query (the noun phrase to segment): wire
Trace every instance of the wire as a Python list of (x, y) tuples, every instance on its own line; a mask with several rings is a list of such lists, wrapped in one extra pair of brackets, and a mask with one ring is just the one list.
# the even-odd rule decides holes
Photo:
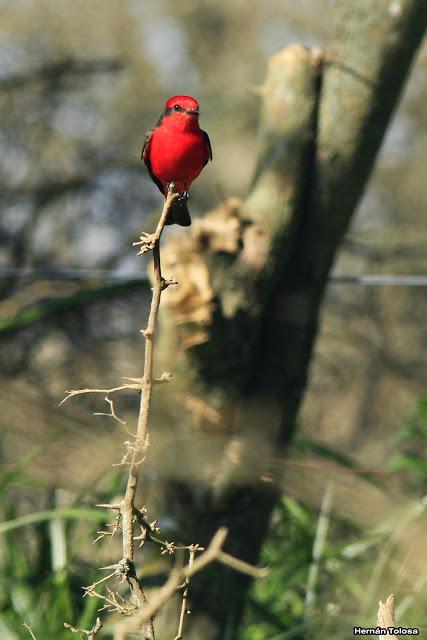
[(149, 278), (143, 273), (139, 274), (135, 272), (123, 272), (99, 269), (56, 268), (41, 267), (39, 268), (14, 267), (0, 267), (0, 278), (10, 279), (50, 280), (67, 281), (71, 280), (84, 281), (93, 279), (111, 282), (136, 281), (146, 282)]
[[(58, 268), (43, 267), (37, 268), (15, 267), (0, 267), (0, 278), (6, 279), (10, 278), (19, 279), (43, 280), (41, 279), (64, 281), (72, 280), (83, 281), (94, 279), (111, 282), (136, 281), (146, 282), (149, 278), (143, 273), (96, 269)], [(328, 281), (334, 285), (344, 284), (363, 286), (394, 286), (417, 287), (427, 287), (427, 275), (364, 274), (359, 276), (331, 276)]]
[(397, 286), (420, 287), (427, 287), (427, 275), (397, 275), (365, 274), (367, 275), (355, 276), (332, 276), (329, 281), (335, 284), (352, 284), (364, 286)]

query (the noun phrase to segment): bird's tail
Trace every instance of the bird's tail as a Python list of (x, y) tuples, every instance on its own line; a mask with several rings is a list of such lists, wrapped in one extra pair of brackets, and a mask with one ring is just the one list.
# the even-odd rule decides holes
[(171, 206), (168, 216), (166, 224), (168, 225), (175, 224), (186, 227), (191, 225), (191, 219), (188, 208), (187, 203), (188, 197), (186, 193), (184, 193), (174, 200)]

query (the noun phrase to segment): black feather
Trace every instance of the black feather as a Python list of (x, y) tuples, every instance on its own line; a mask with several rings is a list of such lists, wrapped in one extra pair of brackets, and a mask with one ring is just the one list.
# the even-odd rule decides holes
[(149, 156), (150, 144), (154, 129), (152, 129), (147, 132), (141, 154), (141, 160), (143, 160), (146, 166), (150, 176), (153, 181), (157, 186), (162, 194), (165, 195), (164, 188), (162, 184), (155, 175), (152, 170), (150, 161)]
[(201, 131), (204, 136), (207, 146), (208, 151), (208, 155), (206, 159), (204, 164), (206, 165), (209, 161), (210, 160), (212, 161), (213, 158), (212, 149), (209, 137), (207, 133), (203, 130), (201, 130)]

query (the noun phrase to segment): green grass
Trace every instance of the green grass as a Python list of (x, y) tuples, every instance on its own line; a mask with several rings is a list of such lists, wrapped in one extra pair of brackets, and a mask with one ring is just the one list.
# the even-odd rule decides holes
[[(377, 602), (394, 590), (397, 598), (397, 621), (403, 625), (427, 628), (427, 620), (422, 575), (416, 576), (410, 586), (403, 582), (404, 562), (396, 559), (397, 550), (406, 533), (420, 522), (427, 511), (427, 502), (424, 496), (427, 490), (427, 399), (422, 399), (414, 413), (392, 441), (399, 450), (390, 462), (389, 469), (401, 472), (401, 479), (412, 491), (415, 499), (393, 518), (372, 530), (356, 522), (333, 515), (329, 516), (329, 528), (319, 561), (318, 576), (314, 591), (315, 600), (311, 611), (307, 612), (306, 595), (310, 566), (313, 561), (313, 547), (320, 516), (318, 509), (289, 497), (283, 497), (273, 516), (269, 535), (263, 547), (260, 563), (272, 568), (268, 578), (253, 585), (248, 601), (239, 640), (330, 640), (346, 640), (351, 637), (353, 625), (374, 626)], [(367, 481), (379, 486), (378, 479), (370, 474), (360, 473), (353, 461), (316, 443), (297, 436), (297, 451), (319, 454), (352, 470)], [(424, 590), (427, 584), (427, 570), (424, 570)]]
[[(371, 626), (375, 622), (376, 602), (395, 590), (401, 624), (425, 627), (427, 623), (421, 576), (414, 585), (403, 584), (399, 577), (403, 569), (396, 560), (396, 551), (406, 532), (418, 523), (427, 510), (427, 502), (421, 499), (427, 488), (425, 453), (427, 442), (427, 400), (423, 400), (394, 439), (395, 452), (389, 467), (399, 472), (415, 499), (397, 517), (372, 530), (334, 513), (319, 513), (318, 509), (290, 496), (283, 496), (274, 513), (269, 534), (263, 548), (260, 563), (272, 568), (268, 578), (254, 583), (250, 592), (239, 640), (311, 640), (328, 639), (343, 640), (352, 637), (353, 624)], [(31, 637), (22, 624), (31, 625), (37, 640), (69, 640), (77, 637), (63, 627), (64, 621), (88, 630), (94, 623), (100, 603), (96, 598), (82, 598), (82, 587), (99, 578), (95, 558), (91, 565), (81, 559), (81, 549), (109, 515), (103, 510), (82, 506), (88, 500), (78, 496), (68, 508), (31, 509), (45, 489), (35, 485), (27, 470), (41, 450), (34, 448), (19, 463), (0, 472), (0, 539), (0, 640), (27, 640)], [(300, 454), (313, 453), (347, 468), (378, 486), (378, 479), (365, 473), (361, 474), (353, 461), (314, 442), (298, 437), (296, 446)], [(50, 523), (59, 518), (63, 519), (68, 551), (67, 564), (61, 570), (53, 571), (51, 557), (52, 537)], [(323, 519), (328, 525), (318, 561), (317, 576), (312, 583), (313, 600), (311, 608), (307, 609), (306, 594), (310, 570), (313, 564), (313, 547)], [(108, 502), (121, 491), (120, 473), (114, 473), (103, 493), (90, 494), (90, 502)], [(111, 638), (108, 627), (99, 634), (99, 638)]]
[[(74, 507), (42, 510), (24, 515), (18, 515), (17, 488), (24, 488), (27, 493), (30, 479), (26, 472), (27, 465), (40, 451), (36, 448), (17, 464), (0, 474), (0, 497), (2, 501), (0, 531), (1, 538), (0, 567), (0, 640), (13, 640), (30, 639), (30, 635), (23, 625), (29, 625), (38, 640), (64, 640), (73, 636), (70, 631), (64, 628), (64, 621), (81, 628), (91, 628), (96, 618), (100, 602), (97, 598), (83, 598), (82, 585), (86, 585), (99, 578), (99, 572), (79, 559), (80, 546), (92, 538), (99, 524), (110, 516), (102, 509)], [(48, 523), (59, 518), (64, 521), (66, 540), (74, 540), (74, 549), (68, 549), (67, 565), (57, 572), (51, 569), (51, 548), (54, 543)], [(108, 495), (112, 495), (117, 491), (118, 477), (115, 473), (111, 480)], [(33, 502), (29, 495), (28, 504)]]

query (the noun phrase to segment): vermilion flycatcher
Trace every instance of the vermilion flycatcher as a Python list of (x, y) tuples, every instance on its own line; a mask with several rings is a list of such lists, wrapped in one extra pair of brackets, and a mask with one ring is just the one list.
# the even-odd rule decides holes
[(177, 224), (183, 226), (188, 226), (192, 223), (187, 205), (187, 196), (191, 183), (195, 180), (209, 160), (212, 160), (212, 152), (209, 138), (206, 132), (200, 129), (198, 120), (200, 111), (198, 102), (190, 96), (173, 96), (166, 103), (165, 110), (154, 128), (147, 133), (141, 156), (147, 166), (150, 176), (164, 196), (166, 196), (169, 184), (173, 182), (177, 191), (181, 196), (172, 205), (166, 224)]

